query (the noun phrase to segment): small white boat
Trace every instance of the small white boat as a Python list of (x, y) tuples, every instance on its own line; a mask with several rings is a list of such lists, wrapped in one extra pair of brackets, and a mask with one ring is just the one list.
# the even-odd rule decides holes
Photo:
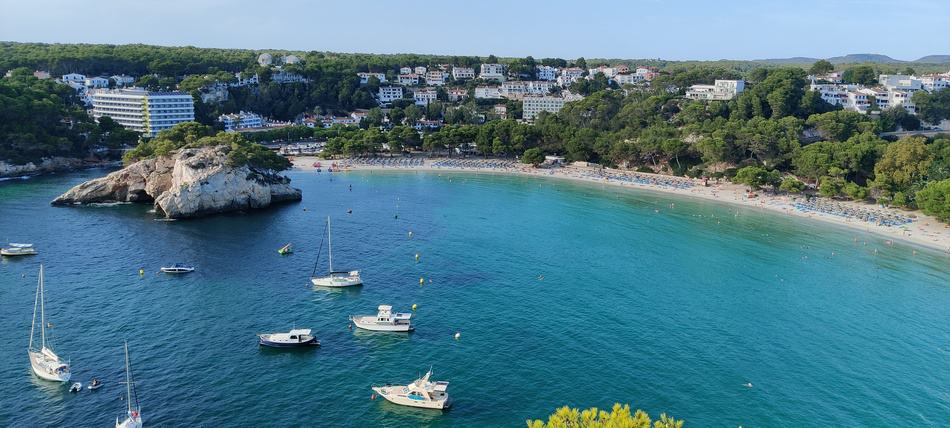
[(15, 256), (34, 255), (39, 254), (33, 246), (33, 244), (9, 243), (7, 248), (0, 248), (0, 255), (5, 256)]
[(393, 313), (391, 305), (379, 305), (377, 315), (354, 315), (349, 318), (357, 328), (374, 331), (397, 332), (408, 332), (414, 329), (411, 323), (411, 313)]
[(96, 390), (102, 387), (102, 382), (97, 378), (93, 378), (89, 383), (87, 386), (87, 389), (92, 390)]
[(312, 335), (310, 329), (294, 329), (285, 333), (265, 333), (259, 334), (259, 345), (264, 346), (281, 348), (319, 346), (320, 342)]
[[(42, 379), (60, 382), (67, 382), (71, 379), (70, 364), (62, 360), (53, 350), (47, 339), (46, 331), (47, 325), (45, 314), (44, 269), (41, 263), (34, 307), (34, 311), (28, 353), (33, 372)], [(33, 343), (36, 321), (37, 308), (39, 308), (41, 331), (40, 348), (34, 348)]]
[(362, 283), (359, 270), (339, 271), (334, 271), (332, 264), (332, 239), (330, 229), (330, 219), (328, 216), (327, 221), (328, 263), (329, 270), (327, 276), (319, 277), (315, 276), (317, 267), (319, 263), (319, 259), (320, 251), (318, 254), (311, 277), (311, 281), (314, 286), (327, 287), (345, 287), (362, 285)]
[(80, 392), (82, 389), (82, 384), (78, 382), (74, 382), (69, 389), (70, 392)]
[(413, 407), (436, 409), (447, 409), (451, 404), (451, 400), (447, 392), (448, 382), (444, 381), (431, 382), (430, 379), (432, 373), (431, 369), (422, 377), (407, 385), (395, 385), (373, 386), (374, 392), (388, 401), (396, 404)]
[(135, 391), (131, 368), (127, 342), (125, 344), (125, 354), (127, 378), (125, 382), (127, 386), (127, 411), (126, 418), (120, 422), (118, 416), (116, 419), (116, 428), (142, 428), (142, 420), (139, 405)]
[(187, 265), (180, 263), (173, 264), (175, 265), (160, 268), (161, 272), (166, 273), (176, 274), (189, 273), (195, 270), (194, 266)]

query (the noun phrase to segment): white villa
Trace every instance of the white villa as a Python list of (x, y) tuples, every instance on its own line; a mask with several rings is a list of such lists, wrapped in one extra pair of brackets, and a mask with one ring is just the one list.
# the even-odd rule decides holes
[(693, 85), (686, 91), (686, 98), (700, 100), (730, 100), (743, 91), (745, 83), (743, 80), (719, 80), (717, 79), (713, 85)]

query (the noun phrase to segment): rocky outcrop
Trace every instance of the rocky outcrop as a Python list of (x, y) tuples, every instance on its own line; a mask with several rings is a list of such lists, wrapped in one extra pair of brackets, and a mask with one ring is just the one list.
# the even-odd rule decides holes
[(42, 159), (39, 163), (31, 162), (24, 164), (11, 164), (4, 161), (0, 161), (0, 177), (5, 177), (28, 176), (46, 173), (56, 172), (77, 169), (85, 166), (84, 160), (76, 158), (54, 157)]
[(189, 218), (225, 212), (267, 207), (276, 202), (301, 200), (301, 191), (290, 186), (290, 179), (273, 173), (258, 171), (247, 166), (235, 167), (228, 165), (227, 146), (181, 149), (171, 154), (137, 162), (104, 177), (86, 182), (76, 186), (51, 202), (55, 205), (118, 202), (152, 202), (157, 210), (168, 218)]

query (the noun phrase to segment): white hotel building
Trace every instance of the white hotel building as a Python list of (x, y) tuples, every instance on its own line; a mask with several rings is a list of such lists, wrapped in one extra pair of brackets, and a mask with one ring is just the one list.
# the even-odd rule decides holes
[(179, 123), (194, 121), (194, 102), (191, 95), (183, 92), (152, 92), (139, 88), (94, 91), (90, 96), (93, 106), (92, 115), (97, 119), (104, 116), (111, 118), (128, 129), (140, 132), (147, 137), (154, 137), (158, 132), (170, 128)]
[(403, 88), (399, 86), (379, 86), (377, 97), (380, 104), (386, 104), (390, 103), (395, 100), (403, 98)]
[(475, 77), (475, 73), (474, 68), (464, 67), (454, 67), (453, 65), (452, 71), (452, 75), (455, 80), (474, 79)]
[(485, 64), (481, 64), (480, 69), (479, 78), (486, 80), (495, 80), (501, 82), (506, 81), (506, 69), (503, 64), (491, 63), (487, 63)]
[(243, 129), (263, 128), (264, 124), (263, 118), (259, 115), (254, 113), (241, 111), (241, 112), (234, 114), (226, 114), (219, 116), (218, 120), (223, 123), (226, 132), (231, 132)]
[(563, 96), (531, 95), (526, 95), (523, 99), (523, 119), (527, 121), (532, 121), (542, 112), (558, 113), (564, 106), (568, 102), (579, 100), (584, 97), (568, 93)]
[(692, 85), (686, 92), (686, 98), (700, 100), (730, 100), (743, 91), (745, 82), (742, 80), (720, 80), (716, 79), (713, 85)]

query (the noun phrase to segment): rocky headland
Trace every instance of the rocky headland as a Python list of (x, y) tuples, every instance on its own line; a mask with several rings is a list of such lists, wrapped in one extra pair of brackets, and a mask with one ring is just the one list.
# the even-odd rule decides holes
[(153, 203), (157, 212), (170, 219), (191, 218), (227, 212), (263, 208), (279, 202), (301, 200), (301, 191), (290, 186), (290, 179), (274, 172), (258, 170), (247, 166), (235, 166), (228, 163), (228, 146), (215, 146), (198, 148), (180, 149), (167, 155), (141, 160), (101, 178), (91, 180), (76, 186), (52, 201), (52, 205), (77, 205), (95, 203), (128, 202)]

